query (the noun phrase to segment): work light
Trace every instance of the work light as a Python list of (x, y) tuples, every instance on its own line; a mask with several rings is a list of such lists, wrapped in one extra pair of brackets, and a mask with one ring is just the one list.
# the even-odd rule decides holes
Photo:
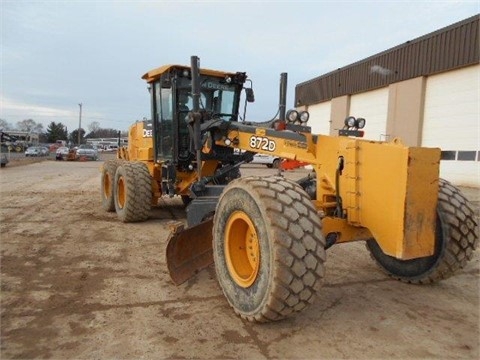
[(299, 118), (301, 122), (302, 123), (306, 123), (309, 119), (309, 113), (307, 111), (303, 111), (299, 113)]
[(289, 110), (288, 110), (286, 115), (287, 121), (293, 123), (297, 120), (299, 115), (297, 111), (293, 109)]
[(350, 116), (345, 119), (345, 126), (349, 127), (347, 128), (355, 127), (356, 123), (356, 121), (355, 117), (351, 116)]
[(357, 128), (360, 129), (364, 128), (366, 124), (366, 120), (363, 118), (357, 118), (356, 123), (357, 121)]

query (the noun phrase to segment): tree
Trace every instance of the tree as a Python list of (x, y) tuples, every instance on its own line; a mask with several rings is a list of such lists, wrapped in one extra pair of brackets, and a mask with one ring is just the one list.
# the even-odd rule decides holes
[(49, 143), (48, 138), (46, 133), (43, 132), (39, 134), (39, 143)]
[(85, 137), (88, 138), (114, 138), (118, 137), (118, 130), (112, 129), (108, 129), (98, 128), (95, 132), (91, 132)]
[(18, 121), (16, 125), (18, 130), (23, 131), (30, 133), (30, 132), (39, 133), (43, 132), (43, 124), (39, 123), (36, 123), (34, 120), (30, 119), (24, 119), (26, 120)]
[(66, 140), (68, 136), (68, 134), (65, 126), (61, 123), (59, 123), (51, 122), (48, 126), (46, 132), (48, 142), (53, 143), (54, 143), (58, 140)]
[(0, 119), (0, 129), (6, 131), (10, 130), (12, 129), (12, 125), (9, 123), (4, 119)]
[(78, 145), (82, 144), (85, 137), (85, 130), (82, 128), (80, 128), (80, 134), (81, 138), (80, 140), (80, 144), (78, 144), (78, 129), (75, 130), (71, 132), (68, 139), (69, 141), (70, 142), (74, 144)]
[(88, 125), (88, 130), (91, 132), (89, 133), (94, 133), (98, 131), (100, 128), (100, 123), (96, 121), (93, 122)]

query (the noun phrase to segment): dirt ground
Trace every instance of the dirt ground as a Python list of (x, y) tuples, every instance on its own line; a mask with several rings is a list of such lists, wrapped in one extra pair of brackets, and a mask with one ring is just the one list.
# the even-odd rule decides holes
[[(231, 358), (254, 359), (279, 358), (315, 359), (322, 358), (347, 359), (479, 358), (479, 250), (468, 265), (455, 276), (438, 284), (426, 286), (407, 285), (390, 279), (377, 268), (361, 243), (334, 246), (327, 253), (326, 275), (320, 295), (314, 304), (301, 314), (281, 322), (262, 325), (247, 323), (234, 314), (218, 286), (213, 268), (208, 269), (181, 286), (175, 287), (168, 278), (164, 255), (169, 221), (186, 219), (180, 199), (167, 200), (161, 208), (153, 210), (150, 221), (136, 224), (123, 224), (116, 220), (116, 214), (102, 211), (99, 191), (101, 162), (43, 162), (6, 167), (0, 171), (1, 299), (1, 358), (105, 359), (110, 358), (220, 359)], [(242, 170), (243, 175), (275, 173), (261, 166), (251, 166)], [(478, 190), (464, 189), (478, 209), (480, 198)], [(301, 172), (287, 173), (288, 178), (302, 176)]]

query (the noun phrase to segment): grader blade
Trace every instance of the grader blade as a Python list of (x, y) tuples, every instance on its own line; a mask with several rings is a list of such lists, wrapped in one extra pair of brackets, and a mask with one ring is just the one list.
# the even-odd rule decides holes
[(213, 220), (210, 219), (190, 228), (185, 229), (183, 224), (179, 223), (172, 226), (170, 235), (168, 241), (166, 255), (167, 265), (171, 278), (176, 285), (180, 285), (208, 266), (213, 263), (212, 232)]

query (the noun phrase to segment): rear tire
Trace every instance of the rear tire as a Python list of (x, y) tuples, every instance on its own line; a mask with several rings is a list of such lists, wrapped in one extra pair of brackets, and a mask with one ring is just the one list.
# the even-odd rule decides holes
[(138, 162), (130, 162), (126, 161), (118, 166), (115, 174), (114, 195), (115, 210), (120, 220), (126, 223), (144, 221), (148, 219), (151, 208), (152, 196), (151, 177), (147, 167), (144, 163)]
[(399, 260), (384, 253), (374, 239), (368, 240), (366, 245), (376, 263), (390, 276), (404, 282), (420, 284), (431, 283), (450, 277), (458, 270), (464, 267), (473, 256), (473, 252), (478, 244), (478, 227), (473, 209), (460, 190), (445, 180), (440, 179), (436, 227), (435, 251), (432, 256), (409, 260)]
[(218, 281), (229, 303), (237, 314), (249, 321), (264, 322), (280, 320), (304, 309), (312, 303), (321, 285), (321, 280), (324, 274), (325, 248), (325, 240), (322, 234), (320, 218), (308, 196), (299, 185), (280, 177), (263, 178), (259, 177), (239, 178), (227, 185), (219, 200), (214, 217), (213, 244), (215, 265)]
[(114, 185), (115, 175), (117, 168), (124, 160), (114, 159), (105, 162), (103, 166), (101, 180), (101, 186), (100, 188), (101, 192), (102, 206), (105, 211), (110, 212), (115, 211), (114, 192)]

